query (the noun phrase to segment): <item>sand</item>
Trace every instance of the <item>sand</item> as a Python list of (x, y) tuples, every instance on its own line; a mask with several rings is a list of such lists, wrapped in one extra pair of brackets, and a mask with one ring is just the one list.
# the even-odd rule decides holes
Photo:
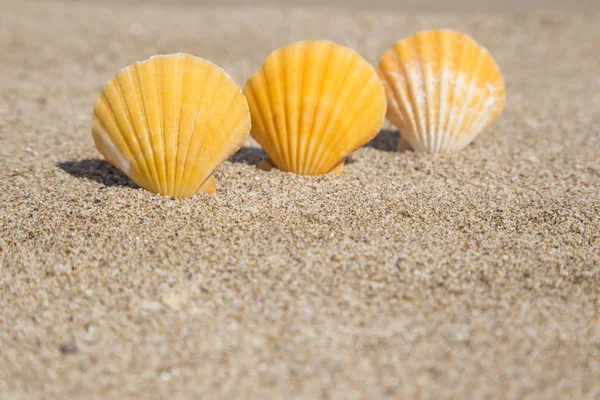
[[(264, 7), (202, 9), (189, 4), (168, 6), (113, 3), (14, 2), (1, 2), (0, 28), (0, 398), (255, 398), (259, 399), (460, 398), (600, 398), (600, 41), (600, 14), (444, 14)], [(90, 124), (92, 105), (104, 83), (123, 66), (157, 53), (188, 51), (222, 65), (241, 85), (271, 50), (293, 40), (324, 37), (355, 48), (374, 64), (393, 41), (423, 28), (452, 27), (471, 34), (491, 50), (504, 71), (508, 89), (507, 108), (498, 123), (461, 154), (445, 156), (394, 152), (398, 133), (388, 127), (371, 144), (353, 154), (342, 176), (306, 177), (255, 168), (264, 154), (253, 140), (216, 171), (218, 193), (181, 200), (159, 197), (136, 187), (100, 158), (91, 141)]]

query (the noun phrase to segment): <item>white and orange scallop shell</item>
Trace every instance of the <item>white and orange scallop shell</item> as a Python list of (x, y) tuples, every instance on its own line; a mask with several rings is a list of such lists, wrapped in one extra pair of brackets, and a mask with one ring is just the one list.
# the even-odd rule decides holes
[(374, 137), (382, 127), (385, 119), (386, 107), (385, 91), (375, 69), (354, 50), (328, 41), (304, 41), (285, 46), (272, 52), (267, 58), (259, 72), (248, 80), (243, 91), (247, 98), (252, 116), (252, 135), (262, 146), (269, 156), (272, 164), (281, 170), (306, 175), (340, 172), (345, 158)]
[(396, 43), (382, 58), (378, 71), (386, 89), (388, 104), (387, 118), (401, 131), (401, 148), (407, 145), (416, 151), (436, 153), (458, 152), (472, 142), (474, 138), (497, 120), (505, 105), (505, 86), (500, 69), (490, 53), (467, 35), (451, 30), (432, 30), (419, 33)]
[(136, 184), (152, 192), (177, 197), (188, 197), (199, 191), (215, 192), (215, 184), (212, 174), (216, 167), (238, 150), (248, 136), (250, 128), (250, 116), (248, 106), (239, 86), (220, 68), (203, 59), (186, 54), (155, 56), (143, 62), (137, 62), (120, 71), (104, 88), (95, 105), (93, 117), (92, 132), (96, 147), (106, 160), (129, 176)]

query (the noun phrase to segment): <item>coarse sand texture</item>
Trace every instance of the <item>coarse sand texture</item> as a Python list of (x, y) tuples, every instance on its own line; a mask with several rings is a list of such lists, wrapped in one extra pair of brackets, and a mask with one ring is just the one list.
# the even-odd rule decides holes
[[(363, 10), (243, 5), (203, 8), (193, 1), (2, 1), (0, 11), (0, 399), (471, 399), (597, 399), (600, 395), (600, 86), (600, 13), (493, 14), (410, 12), (396, 8)], [(466, 33), (493, 53), (508, 88), (502, 116), (459, 153), (397, 152), (399, 132), (387, 122), (380, 134), (345, 158), (343, 173), (306, 176), (279, 170), (263, 171), (256, 166), (269, 155), (249, 136), (237, 153), (210, 171), (218, 186), (216, 194), (200, 192), (182, 199), (150, 193), (105, 160), (95, 147), (90, 130), (93, 106), (105, 86), (123, 67), (158, 54), (189, 53), (222, 67), (240, 87), (260, 69), (271, 50), (307, 39), (326, 39), (355, 50), (374, 67), (396, 40), (439, 27)]]

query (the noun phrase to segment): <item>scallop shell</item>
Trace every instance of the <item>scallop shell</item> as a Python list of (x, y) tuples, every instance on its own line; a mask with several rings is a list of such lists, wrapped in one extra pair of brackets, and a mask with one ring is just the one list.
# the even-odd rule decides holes
[(505, 86), (500, 69), (489, 52), (468, 36), (452, 30), (433, 30), (419, 33), (396, 43), (382, 58), (378, 71), (386, 89), (388, 104), (387, 118), (401, 131), (401, 147), (408, 145), (417, 151), (436, 153), (458, 152), (471, 143), (476, 136), (494, 123), (501, 113), (505, 103)]
[(248, 80), (243, 91), (248, 100), (252, 117), (252, 135), (263, 147), (270, 157), (270, 163), (282, 170), (304, 175), (322, 174), (341, 171), (344, 159), (375, 136), (383, 126), (386, 109), (385, 90), (374, 68), (355, 51), (328, 41), (303, 41), (285, 46), (271, 53), (258, 73)]
[(215, 192), (215, 183), (211, 175), (216, 167), (238, 150), (248, 136), (250, 128), (250, 116), (248, 106), (239, 86), (220, 68), (203, 59), (186, 54), (155, 56), (143, 62), (137, 62), (120, 71), (104, 88), (95, 105), (93, 119), (92, 133), (96, 147), (106, 160), (129, 176), (136, 184), (152, 192), (175, 197), (188, 197), (199, 191)]

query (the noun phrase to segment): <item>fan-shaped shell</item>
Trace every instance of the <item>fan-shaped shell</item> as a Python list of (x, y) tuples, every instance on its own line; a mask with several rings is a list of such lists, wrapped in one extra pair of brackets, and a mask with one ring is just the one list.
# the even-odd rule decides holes
[(249, 134), (250, 126), (250, 116), (247, 103), (240, 89), (223, 70), (207, 61), (187, 54), (177, 54), (164, 56), (155, 56), (144, 62), (137, 62), (120, 71), (104, 88), (95, 105), (93, 119), (92, 133), (96, 147), (110, 163), (125, 173), (138, 185), (152, 192), (177, 197), (191, 196), (199, 190), (214, 192), (214, 180), (211, 175), (215, 168), (239, 149)]
[(403, 146), (405, 141), (415, 150), (435, 153), (442, 152), (458, 152), (474, 140), (476, 136), (492, 124), (499, 116), (505, 104), (505, 86), (499, 67), (488, 51), (468, 36), (452, 30), (433, 30), (419, 33), (396, 43), (382, 58), (378, 71), (386, 89), (388, 104), (388, 119), (401, 131)]
[(340, 170), (346, 157), (374, 137), (382, 127), (385, 119), (386, 103), (384, 88), (374, 68), (355, 51), (328, 41), (304, 41), (285, 46), (271, 53), (258, 73), (248, 80), (244, 88), (252, 116), (252, 135), (263, 147), (276, 167), (282, 170), (303, 174), (322, 174)]

